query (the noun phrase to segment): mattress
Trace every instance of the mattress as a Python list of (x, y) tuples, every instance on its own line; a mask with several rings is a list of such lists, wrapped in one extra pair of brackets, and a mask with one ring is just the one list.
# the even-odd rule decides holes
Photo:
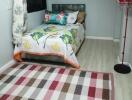
[[(76, 44), (76, 48), (73, 43), (72, 45), (71, 43), (72, 47), (72, 48), (75, 54), (77, 52), (81, 44), (84, 39), (84, 28), (83, 24), (74, 24), (62, 25), (48, 24), (43, 24), (38, 27), (26, 33), (28, 34), (24, 36), (23, 39), (23, 40), (27, 37), (25, 36), (30, 36), (28, 35), (34, 33), (32, 32), (37, 32), (43, 30), (44, 29), (50, 32), (53, 31), (63, 31), (64, 29), (69, 31), (73, 30), (74, 31), (75, 29), (76, 32), (75, 33), (77, 34), (75, 38), (77, 43)], [(50, 31), (50, 28), (55, 28), (53, 30), (51, 29)], [(24, 46), (23, 49), (25, 49)], [(30, 41), (32, 41), (31, 39)]]
[(79, 64), (75, 55), (75, 54), (78, 50), (78, 49), (84, 38), (84, 29), (82, 24), (73, 24), (62, 26), (62, 25), (44, 24), (34, 29), (29, 32), (26, 33), (22, 38), (21, 53), (25, 53), (34, 55), (45, 56), (55, 56), (63, 58), (64, 62), (72, 65), (77, 68), (79, 68)]

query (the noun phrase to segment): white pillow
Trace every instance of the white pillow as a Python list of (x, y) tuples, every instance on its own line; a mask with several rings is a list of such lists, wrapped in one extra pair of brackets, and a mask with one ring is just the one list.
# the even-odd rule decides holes
[(72, 13), (68, 13), (67, 20), (67, 24), (71, 24), (75, 23), (75, 22), (77, 19), (78, 11)]

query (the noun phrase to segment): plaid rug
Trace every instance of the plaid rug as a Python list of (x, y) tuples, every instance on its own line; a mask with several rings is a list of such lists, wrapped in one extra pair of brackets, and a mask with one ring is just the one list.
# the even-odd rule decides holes
[(18, 63), (0, 73), (0, 100), (21, 100), (19, 99), (25, 100), (29, 99), (30, 100), (114, 100), (113, 80), (113, 75), (108, 73), (104, 73), (94, 72), (84, 71), (65, 68), (54, 68), (47, 65), (43, 66), (39, 65), (35, 65)]

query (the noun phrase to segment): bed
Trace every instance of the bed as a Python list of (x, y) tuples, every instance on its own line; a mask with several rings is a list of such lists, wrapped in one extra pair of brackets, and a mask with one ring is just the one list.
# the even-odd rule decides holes
[[(72, 65), (72, 67), (79, 68), (80, 66), (77, 60), (76, 55), (79, 50), (79, 49), (85, 38), (85, 35), (84, 24), (78, 23), (74, 24), (68, 24), (64, 25), (52, 24), (43, 24), (32, 30), (28, 32), (27, 31), (23, 37), (22, 35), (22, 42), (21, 49), (20, 51), (15, 53), (14, 56), (15, 59), (21, 61), (26, 58), (30, 59), (35, 58), (40, 59), (41, 57), (41, 61), (43, 59), (47, 59), (53, 61), (64, 62), (64, 63)], [(63, 10), (64, 12), (75, 11), (79, 10), (80, 11), (85, 11), (85, 5), (83, 4), (53, 4), (52, 7), (54, 13), (55, 9), (57, 11), (59, 12)]]

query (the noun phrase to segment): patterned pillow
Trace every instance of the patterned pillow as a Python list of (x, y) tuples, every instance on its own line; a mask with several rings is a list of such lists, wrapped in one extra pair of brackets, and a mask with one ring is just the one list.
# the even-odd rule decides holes
[(75, 23), (77, 19), (78, 11), (72, 13), (68, 13), (67, 22), (69, 24), (74, 24)]
[(67, 24), (67, 18), (65, 14), (63, 13), (56, 14), (52, 13), (50, 14), (45, 14), (44, 21), (45, 23), (50, 24), (58, 24), (63, 25)]

